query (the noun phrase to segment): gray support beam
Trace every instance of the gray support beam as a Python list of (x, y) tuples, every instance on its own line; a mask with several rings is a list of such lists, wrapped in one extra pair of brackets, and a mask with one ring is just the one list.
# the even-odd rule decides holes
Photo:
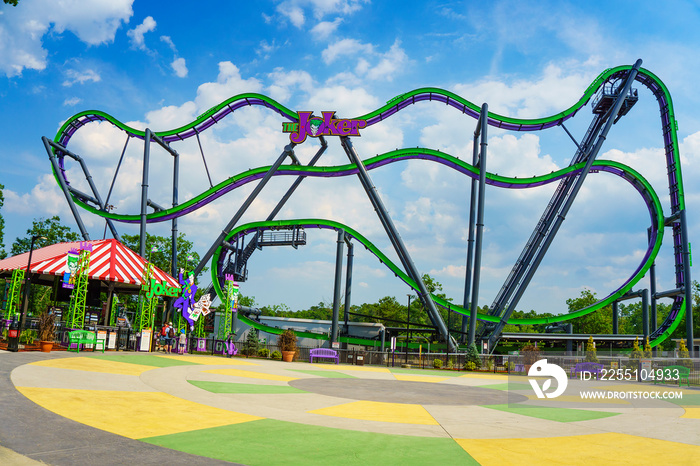
[(686, 324), (686, 330), (687, 346), (690, 357), (695, 357), (694, 350), (693, 320), (692, 293), (692, 284), (690, 270), (690, 256), (686, 214), (685, 209), (680, 212), (681, 235), (683, 262), (683, 274), (685, 290)]
[[(653, 262), (649, 270), (649, 276), (650, 284), (649, 291), (651, 300), (650, 302), (651, 332), (654, 333), (658, 326), (657, 309), (657, 301), (655, 297), (657, 291), (656, 290), (655, 261)], [(651, 231), (649, 228), (648, 233), (648, 237), (651, 238)]]
[(481, 132), (480, 139), (479, 172), (479, 184), (477, 204), (476, 233), (474, 252), (474, 259), (473, 282), (471, 291), (472, 295), (470, 306), (469, 339), (469, 344), (474, 343), (478, 306), (480, 274), (483, 238), (484, 216), (485, 180), (486, 172), (487, 139), (488, 117), (488, 106), (485, 102), (481, 107), (480, 118), (480, 124), (478, 128)]
[(642, 316), (643, 326), (644, 342), (649, 336), (649, 290), (645, 288), (642, 292)]
[[(269, 221), (273, 220), (278, 213), (298, 187), (307, 176), (305, 175), (301, 175), (295, 179), (295, 180), (288, 190), (268, 216), (266, 220)], [(312, 168), (325, 151), (328, 145), (322, 135), (319, 139), (321, 143), (321, 147), (310, 161), (307, 166)]]
[(146, 227), (147, 215), (148, 186), (150, 154), (151, 131), (147, 128), (145, 131), (144, 144), (144, 150), (142, 176), (141, 210), (140, 215), (140, 230), (139, 255), (145, 258)]
[[(172, 225), (171, 232), (172, 230), (171, 249), (171, 276), (175, 277), (178, 270), (178, 260), (177, 256), (178, 252), (177, 243), (178, 231), (177, 216), (172, 218)], [(174, 151), (173, 156), (173, 185), (172, 204), (173, 208), (178, 207), (179, 185), (179, 157), (178, 153)]]
[(608, 133), (612, 126), (630, 88), (636, 77), (638, 71), (641, 66), (642, 61), (640, 58), (630, 70), (625, 83), (619, 93), (614, 105), (611, 109), (609, 117), (594, 146), (590, 151), (586, 159), (586, 164), (579, 175), (569, 197), (558, 214), (556, 219), (536, 256), (532, 259), (532, 264), (517, 290), (506, 311), (501, 317), (489, 339), (490, 343), (495, 343), (507, 321), (517, 305), (558, 231), (589, 172), (592, 164), (606, 139)]
[(349, 315), (351, 303), (351, 296), (353, 267), (354, 251), (354, 246), (346, 234), (345, 239), (348, 249), (347, 255), (346, 272), (345, 294), (344, 311), (344, 330), (345, 334), (349, 334)]
[(293, 150), (295, 144), (291, 143), (285, 147), (285, 148), (278, 158), (265, 175), (255, 187), (229, 222), (209, 249), (200, 260), (194, 271), (194, 275), (198, 276), (207, 263), (211, 258), (216, 250), (243, 215), (274, 174)]
[(406, 266), (407, 273), (413, 280), (419, 288), (419, 297), (427, 309), (429, 317), (446, 343), (450, 352), (456, 352), (456, 346), (448, 331), (443, 320), (422, 279), (388, 213), (362, 161), (355, 150), (348, 136), (341, 136), (341, 142), (350, 161), (358, 167), (358, 176), (384, 227), (389, 238), (395, 246), (398, 256)]
[(343, 248), (345, 240), (345, 231), (339, 228), (337, 236), (336, 265), (335, 263), (334, 296), (333, 303), (331, 332), (329, 342), (330, 347), (333, 347), (333, 343), (337, 341), (338, 335), (338, 331), (339, 311), (341, 296), (342, 267), (343, 259)]
[(89, 241), (90, 238), (71, 195), (69, 191), (68, 186), (61, 172), (61, 170), (48, 138), (42, 137), (43, 142), (57, 179), (66, 199), (79, 229), (84, 240)]
[(210, 184), (210, 187), (213, 187), (213, 185), (208, 168), (204, 155), (201, 143), (199, 136), (199, 132), (195, 129), (195, 133), (196, 137), (199, 147), (202, 158), (207, 176)]
[[(88, 195), (77, 190), (70, 186), (68, 186), (69, 191), (73, 192), (78, 196), (97, 205), (100, 210), (106, 211), (105, 204), (102, 200), (100, 195), (95, 185), (89, 170), (82, 157), (70, 151), (60, 144), (50, 140), (47, 140), (49, 144), (78, 162), (89, 185), (94, 197)], [(113, 236), (119, 240), (119, 236), (110, 218), (106, 218), (106, 222)]]
[(616, 336), (619, 332), (619, 323), (618, 325), (619, 317), (619, 305), (618, 301), (613, 301), (612, 306), (612, 334)]
[[(469, 305), (471, 293), (471, 287), (473, 258), (474, 236), (476, 212), (477, 185), (478, 181), (476, 178), (472, 178), (471, 183), (470, 204), (468, 230), (467, 253), (464, 294), (463, 299), (463, 308), (468, 311), (470, 310)], [(468, 343), (470, 346), (474, 341), (475, 333), (468, 333), (468, 328), (473, 327), (470, 325), (471, 317), (471, 313), (470, 316), (463, 315), (461, 332), (463, 332), (461, 339), (462, 343)], [(476, 168), (478, 161), (478, 141), (481, 118), (479, 118), (475, 132), (474, 131), (472, 165)]]

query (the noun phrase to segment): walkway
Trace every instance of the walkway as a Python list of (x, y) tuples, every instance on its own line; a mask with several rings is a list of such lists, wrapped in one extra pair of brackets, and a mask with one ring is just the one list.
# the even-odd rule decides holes
[[(527, 378), (492, 374), (307, 363), (205, 356), (122, 353), (54, 353), (9, 353), (0, 355), (0, 444), (28, 458), (52, 464), (217, 464), (217, 460), (255, 465), (294, 464), (402, 464), (530, 464), (534, 461), (557, 464), (690, 464), (700, 458), (700, 391), (684, 388), (682, 400), (586, 400), (569, 395), (581, 389), (637, 391), (642, 385), (570, 381), (566, 394), (556, 399), (537, 400)], [(644, 385), (644, 390), (681, 391), (677, 387)], [(38, 426), (48, 422), (46, 431)]]

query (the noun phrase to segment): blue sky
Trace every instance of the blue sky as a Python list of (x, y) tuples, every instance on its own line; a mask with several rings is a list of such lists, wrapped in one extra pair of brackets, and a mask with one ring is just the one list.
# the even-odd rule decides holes
[[(60, 215), (63, 222), (78, 230), (52, 175), (40, 136), (53, 137), (63, 121), (82, 110), (99, 109), (132, 126), (160, 131), (186, 124), (213, 105), (242, 92), (260, 92), (295, 110), (334, 111), (347, 118), (374, 110), (398, 94), (424, 86), (444, 88), (502, 115), (533, 118), (555, 114), (572, 105), (601, 70), (643, 59), (643, 66), (663, 79), (674, 98), (689, 212), (691, 242), (699, 228), (700, 124), (697, 87), (700, 11), (699, 2), (669, 1), (660, 9), (657, 2), (497, 2), (304, 0), (182, 3), (129, 0), (77, 1), (21, 0), (18, 7), (0, 6), (1, 183), (5, 184), (5, 248), (25, 232), (34, 218)], [(633, 272), (642, 257), (649, 220), (644, 206), (631, 188), (609, 175), (590, 176), (519, 308), (563, 313), (566, 301), (587, 287), (604, 297)], [(429, 162), (411, 161), (370, 172), (419, 270), (436, 278), (455, 302), (462, 302), (469, 186), (463, 177)], [(240, 289), (263, 305), (284, 303), (297, 310), (332, 298), (335, 233), (309, 231), (309, 244), (301, 248), (269, 248), (255, 254), (249, 266), (250, 278)], [(491, 303), (552, 194), (553, 186), (520, 193), (488, 188), (480, 306)], [(363, 159), (396, 148), (422, 146), (470, 160), (474, 121), (438, 104), (420, 104), (366, 131), (354, 144)], [(272, 163), (289, 139), (279, 131), (281, 118), (259, 107), (239, 111), (201, 137), (214, 183), (247, 169)], [(347, 223), (368, 237), (392, 258), (396, 257), (357, 179), (306, 180), (278, 218), (320, 217)], [(651, 93), (642, 87), (639, 104), (613, 128), (598, 158), (621, 160), (641, 172), (653, 184), (668, 210), (668, 197), (658, 109)], [(490, 130), (488, 170), (505, 175), (531, 176), (567, 166), (575, 147), (560, 127), (530, 135)], [(84, 157), (104, 198), (125, 140), (109, 124), (93, 124), (81, 130), (68, 147)], [(247, 186), (179, 221), (180, 228), (203, 254), (252, 188)], [(372, 302), (388, 294), (404, 302), (409, 289), (369, 254), (356, 248), (353, 303)], [(111, 202), (120, 213), (138, 213), (142, 146), (130, 145)], [(195, 141), (174, 145), (183, 156), (181, 201), (209, 187)], [(241, 221), (263, 220), (292, 180), (274, 179)], [(151, 174), (151, 197), (161, 205), (169, 204), (170, 176), (165, 153), (156, 153)], [(674, 288), (669, 234), (658, 260), (658, 289)], [(592, 117), (587, 107), (567, 126), (580, 140)], [(320, 164), (335, 165), (348, 160), (335, 139)], [(94, 240), (103, 236), (104, 222), (84, 212), (83, 218)], [(319, 145), (313, 140), (295, 149), (303, 162), (309, 160)], [(169, 224), (148, 228), (151, 233), (169, 236)], [(137, 233), (137, 227), (121, 225), (120, 233)], [(78, 173), (69, 171), (80, 186)]]

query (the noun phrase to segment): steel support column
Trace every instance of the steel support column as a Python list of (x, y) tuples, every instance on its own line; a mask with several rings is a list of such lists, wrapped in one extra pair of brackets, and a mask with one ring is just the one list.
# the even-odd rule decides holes
[(147, 215), (148, 186), (150, 149), (151, 131), (148, 127), (145, 131), (144, 142), (144, 153), (143, 160), (142, 181), (141, 205), (140, 216), (140, 228), (139, 255), (145, 258), (146, 229)]
[[(465, 278), (465, 284), (463, 300), (463, 308), (468, 311), (470, 302), (473, 258), (474, 237), (476, 210), (477, 185), (479, 181), (475, 178), (471, 178), (471, 185), (469, 217), (468, 229), (467, 252), (467, 256)], [(470, 344), (474, 342), (474, 334), (468, 334), (469, 324), (471, 317), (471, 313), (470, 316), (463, 315), (461, 331), (463, 332), (461, 338), (462, 343), (466, 343)], [(474, 131), (472, 164), (475, 168), (478, 163), (478, 141), (481, 118), (479, 118), (475, 132)], [(468, 339), (468, 335), (472, 336)]]
[(347, 254), (346, 273), (345, 291), (344, 314), (344, 330), (345, 334), (349, 334), (349, 316), (351, 301), (352, 275), (353, 271), (354, 245), (346, 234), (345, 239), (348, 250)]
[(343, 248), (345, 240), (345, 231), (339, 228), (337, 236), (336, 265), (335, 266), (334, 292), (331, 333), (329, 343), (330, 347), (333, 347), (333, 343), (337, 341), (338, 335), (338, 330), (339, 310), (341, 295), (342, 268), (343, 258)]
[(685, 290), (686, 326), (686, 333), (687, 345), (690, 357), (695, 357), (694, 347), (692, 293), (692, 284), (690, 270), (690, 256), (686, 214), (685, 209), (680, 212), (682, 251), (684, 260), (683, 263), (683, 273)]
[(456, 345), (451, 337), (439, 312), (406, 248), (387, 211), (364, 165), (347, 136), (341, 136), (341, 142), (350, 161), (358, 167), (358, 176), (385, 229), (388, 236), (394, 245), (398, 255), (406, 267), (407, 273), (419, 288), (419, 297), (427, 309), (429, 316), (447, 345), (449, 352), (456, 352)]

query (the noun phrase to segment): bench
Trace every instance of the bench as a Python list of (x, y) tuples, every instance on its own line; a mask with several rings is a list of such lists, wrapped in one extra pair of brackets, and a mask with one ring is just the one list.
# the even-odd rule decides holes
[[(675, 383), (675, 377), (678, 376), (678, 382), (679, 388), (684, 380), (689, 388), (689, 381), (690, 369), (686, 367), (678, 365), (671, 366), (660, 368), (654, 370), (654, 384), (663, 383)], [(663, 374), (661, 378), (656, 378), (656, 371), (659, 369), (663, 369)], [(676, 374), (676, 370), (678, 371)]]
[(339, 358), (338, 353), (336, 350), (325, 348), (315, 348), (310, 350), (310, 355), (309, 362), (312, 363), (314, 358), (321, 358), (334, 359), (336, 364), (339, 364)]
[(603, 364), (591, 362), (583, 362), (581, 363), (576, 363), (575, 365), (571, 370), (571, 379), (576, 378), (577, 374), (585, 372), (588, 372), (595, 375), (597, 380), (600, 375), (603, 368)]
[[(81, 344), (85, 345), (90, 344), (94, 345), (93, 352), (100, 344), (103, 354), (105, 350), (105, 339), (97, 339), (97, 335), (96, 333), (84, 330), (76, 330), (68, 332), (68, 346), (67, 351), (75, 351), (79, 353)], [(76, 345), (75, 349), (71, 348), (74, 344)]]

